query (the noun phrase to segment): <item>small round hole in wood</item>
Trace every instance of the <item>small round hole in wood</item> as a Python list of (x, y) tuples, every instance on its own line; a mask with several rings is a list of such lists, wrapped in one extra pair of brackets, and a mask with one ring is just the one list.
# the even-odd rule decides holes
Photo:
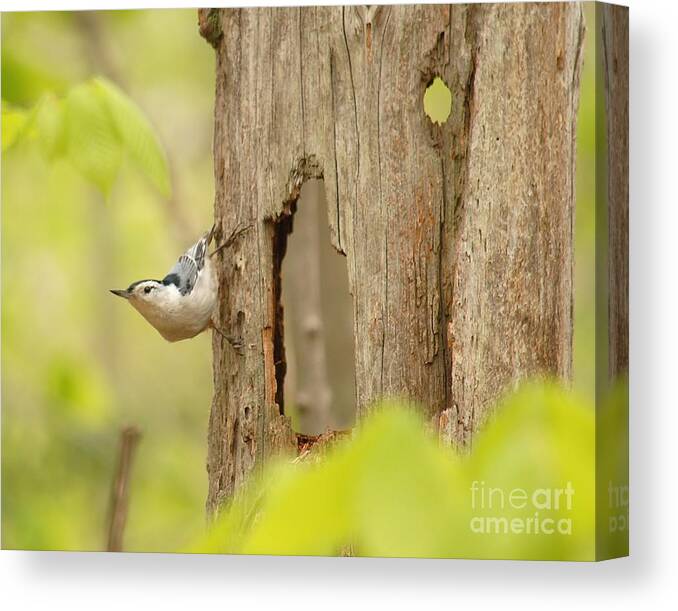
[(441, 125), (447, 120), (451, 112), (452, 100), (452, 95), (450, 90), (445, 83), (440, 77), (435, 77), (426, 89), (423, 100), (424, 108), (425, 113), (433, 123)]

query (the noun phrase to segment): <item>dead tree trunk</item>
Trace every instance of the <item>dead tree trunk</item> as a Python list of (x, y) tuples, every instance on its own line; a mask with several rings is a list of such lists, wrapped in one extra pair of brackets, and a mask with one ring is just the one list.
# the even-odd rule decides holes
[(603, 4), (600, 8), (602, 23), (603, 67), (605, 74), (605, 100), (607, 124), (607, 188), (608, 236), (608, 292), (609, 296), (608, 315), (608, 366), (610, 379), (628, 375), (629, 355), (629, 307), (628, 303), (629, 279), (628, 245), (629, 235), (629, 111), (628, 107), (629, 67), (628, 45), (629, 31), (628, 8)]
[[(245, 355), (239, 358), (217, 335), (214, 340), (214, 397), (209, 435), (209, 510), (213, 510), (262, 459), (293, 444), (282, 400), (285, 365), (280, 290), (280, 268), (297, 196), (304, 180), (323, 177), (333, 246), (347, 257), (353, 305), (357, 410), (361, 416), (382, 395), (401, 395), (416, 401), (426, 416), (441, 424), (441, 437), (464, 445), (498, 394), (518, 379), (541, 372), (570, 377), (572, 330), (572, 227), (575, 185), (575, 131), (583, 25), (581, 9), (577, 4), (327, 7), (200, 11), (201, 32), (215, 46), (217, 55), (215, 130), (216, 224), (224, 236), (239, 222), (255, 226), (220, 263), (220, 325), (245, 339)], [(433, 124), (423, 110), (424, 90), (439, 75), (452, 92), (451, 116), (441, 125)]]

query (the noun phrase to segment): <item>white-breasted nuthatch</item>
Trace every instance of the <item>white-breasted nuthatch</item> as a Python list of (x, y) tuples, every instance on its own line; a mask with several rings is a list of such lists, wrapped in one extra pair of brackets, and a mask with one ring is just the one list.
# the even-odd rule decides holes
[(185, 252), (162, 280), (146, 279), (133, 282), (127, 289), (111, 290), (112, 293), (127, 300), (167, 341), (174, 342), (194, 337), (209, 328), (213, 328), (221, 335), (239, 352), (242, 346), (241, 340), (224, 333), (214, 324), (213, 315), (217, 299), (218, 285), (215, 269), (211, 259), (216, 253), (231, 245), (236, 238), (250, 227), (236, 229), (226, 241), (211, 253), (207, 252), (214, 233), (214, 227)]

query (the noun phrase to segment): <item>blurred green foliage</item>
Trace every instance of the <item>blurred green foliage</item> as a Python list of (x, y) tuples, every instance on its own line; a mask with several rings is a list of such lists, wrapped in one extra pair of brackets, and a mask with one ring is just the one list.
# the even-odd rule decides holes
[(606, 558), (626, 556), (629, 552), (629, 394), (628, 379), (622, 378), (613, 383), (597, 408), (596, 421), (596, 543), (598, 556)]
[[(219, 518), (208, 536), (194, 547), (192, 551), (264, 554), (335, 555), (350, 550), (352, 555), (371, 556), (453, 557), (592, 560), (595, 554), (594, 519), (594, 411), (591, 403), (547, 381), (526, 385), (499, 403), (497, 416), (477, 438), (470, 456), (442, 447), (428, 432), (414, 409), (392, 403), (383, 405), (359, 427), (353, 440), (341, 442), (320, 462), (278, 463), (241, 494)], [(538, 533), (517, 532), (521, 529), (545, 529)], [(571, 490), (570, 505), (564, 491)]]
[[(142, 277), (156, 277), (168, 270), (187, 243), (172, 230), (181, 225), (190, 240), (212, 224), (213, 176), (211, 152), (215, 52), (198, 36), (196, 10), (98, 12), (89, 14), (97, 26), (96, 48), (91, 48), (91, 22), (80, 13), (14, 13), (2, 15), (2, 108), (20, 130), (30, 117), (32, 133), (20, 138), (5, 130), (7, 116), (3, 116), (3, 143), (2, 180), (2, 540), (3, 548), (44, 549), (104, 549), (109, 493), (117, 459), (119, 430), (126, 424), (138, 425), (143, 435), (132, 470), (130, 511), (123, 546), (130, 551), (175, 551), (204, 531), (206, 429), (212, 390), (210, 336), (170, 346), (131, 309), (123, 307), (107, 292)], [(162, 148), (173, 162), (172, 187), (183, 216), (179, 219), (165, 197), (169, 181)], [(114, 178), (111, 163), (101, 160), (105, 142), (120, 160)], [(74, 108), (70, 135), (84, 148), (68, 144), (68, 107)], [(114, 81), (106, 68), (113, 64), (121, 81)], [(106, 206), (98, 183), (108, 189)]]
[(170, 194), (170, 181), (165, 153), (151, 125), (135, 104), (118, 88), (105, 78), (98, 77), (71, 88), (61, 100), (48, 91), (32, 109), (18, 109), (3, 102), (2, 120), (3, 152), (25, 138), (38, 140), (42, 153), (51, 162), (65, 155), (82, 175), (98, 187), (107, 196), (119, 172), (124, 155), (134, 162), (166, 197)]

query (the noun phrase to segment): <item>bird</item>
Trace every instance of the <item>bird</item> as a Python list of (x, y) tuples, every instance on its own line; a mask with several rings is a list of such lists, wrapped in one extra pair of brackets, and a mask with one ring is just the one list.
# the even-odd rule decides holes
[(209, 254), (208, 249), (214, 235), (215, 225), (207, 232), (181, 256), (162, 280), (146, 279), (135, 281), (126, 289), (111, 289), (111, 293), (128, 301), (160, 334), (167, 342), (176, 342), (192, 338), (210, 328), (216, 331), (229, 342), (236, 352), (242, 355), (242, 340), (225, 333), (215, 324), (213, 316), (217, 300), (218, 284), (212, 258), (216, 253), (228, 247), (243, 233), (248, 230), (250, 226), (236, 228), (227, 240)]

